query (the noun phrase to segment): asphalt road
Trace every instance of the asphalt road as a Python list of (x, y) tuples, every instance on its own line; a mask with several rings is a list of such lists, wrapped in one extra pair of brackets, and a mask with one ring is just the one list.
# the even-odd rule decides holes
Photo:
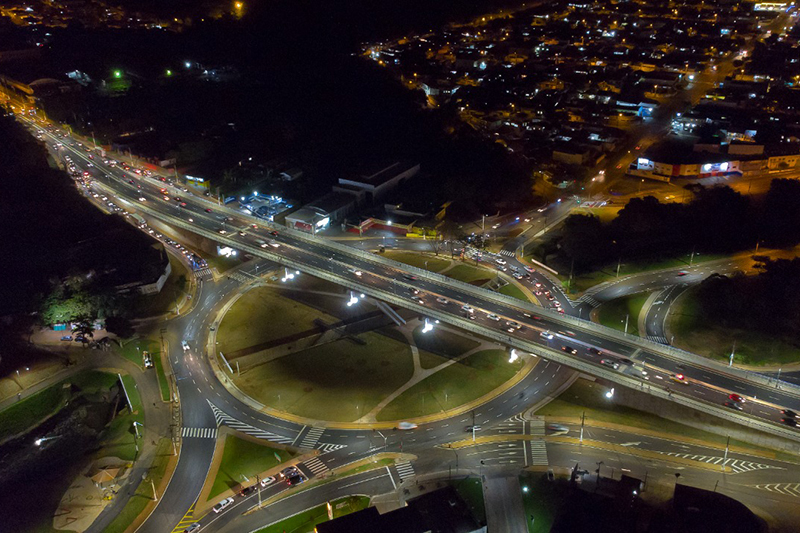
[[(218, 218), (220, 209), (202, 198), (175, 191), (174, 195), (183, 195), (186, 207), (176, 207), (174, 201), (165, 201), (159, 190), (165, 184), (103, 165), (95, 159), (92, 167), (87, 167), (97, 181), (115, 191), (120, 207), (134, 206), (143, 197), (149, 206), (163, 206), (167, 215), (193, 219), (194, 223), (213, 231), (226, 228), (227, 235), (239, 240), (238, 229), (244, 232), (243, 241), (274, 240), (287, 257), (338, 273), (344, 278), (355, 276), (360, 281), (402, 295), (410, 284), (420, 290), (426, 305), (461, 315), (460, 304), (469, 301), (476, 309), (476, 322), (490, 328), (508, 328), (507, 321), (514, 320), (524, 325), (515, 335), (565, 350), (577, 350), (575, 356), (596, 362), (601, 358), (626, 358), (658, 367), (646, 367), (648, 384), (668, 383), (672, 372), (682, 372), (694, 383), (689, 387), (675, 384), (686, 392), (720, 404), (729, 391), (765, 399), (800, 410), (800, 403), (795, 396), (740, 380), (734, 377), (683, 363), (654, 353), (642, 352), (632, 347), (586, 331), (574, 332), (568, 330), (555, 319), (526, 313), (526, 307), (512, 308), (476, 298), (442, 282), (403, 279), (403, 271), (373, 264), (353, 255), (318, 244), (296, 241), (291, 232), (281, 231), (276, 237), (250, 227), (254, 220), (232, 210), (221, 211), (234, 220), (224, 224)], [(277, 442), (297, 444), (308, 434), (309, 428), (255, 412), (230, 395), (215, 377), (199, 343), (204, 340), (216, 310), (240, 285), (234, 280), (224, 280), (216, 284), (203, 283), (191, 313), (171, 322), (168, 331), (170, 361), (176, 376), (182, 406), (183, 428), (216, 428), (218, 421)], [(185, 437), (177, 470), (154, 513), (139, 531), (170, 531), (197, 498), (213, 454), (214, 438)], [(554, 390), (574, 372), (556, 363), (543, 362), (527, 379), (496, 399), (476, 410), (474, 421), (488, 427), (501, 423)], [(319, 458), (325, 469), (343, 465), (371, 455), (384, 446), (384, 440), (371, 431), (326, 429), (318, 438), (314, 446), (327, 452)], [(423, 426), (410, 432), (389, 432), (385, 444), (387, 450), (423, 454), (436, 444), (463, 438), (464, 426), (473, 423), (473, 416), (462, 416)], [(776, 410), (756, 403), (752, 407), (754, 415), (776, 420)], [(89, 163), (85, 152), (68, 147), (76, 162)], [(620, 371), (641, 376), (642, 365), (623, 365)], [(562, 293), (563, 307), (572, 313), (576, 311)], [(545, 283), (547, 278), (535, 275), (529, 283)], [(591, 355), (589, 347), (599, 347), (603, 355)], [(300, 468), (310, 476), (315, 473), (308, 464)], [(552, 339), (541, 336), (543, 331), (552, 331)], [(180, 348), (183, 340), (189, 343), (189, 351)], [(488, 317), (492, 312), (501, 316), (500, 321)], [(434, 296), (448, 299), (448, 303), (437, 302)], [(233, 507), (219, 516), (233, 515)], [(702, 381), (714, 383), (714, 388), (704, 386)], [(551, 286), (551, 293), (558, 294), (557, 288)]]

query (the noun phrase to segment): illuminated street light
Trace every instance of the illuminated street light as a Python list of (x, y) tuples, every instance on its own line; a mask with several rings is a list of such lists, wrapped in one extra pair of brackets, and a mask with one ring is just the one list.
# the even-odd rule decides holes
[(172, 76), (172, 71), (168, 69), (166, 71), (166, 76)]
[(356, 297), (355, 293), (351, 292), (350, 294), (350, 298), (347, 303), (347, 306), (350, 307), (358, 303), (360, 298)]
[(606, 398), (609, 399), (613, 398), (615, 389), (612, 387), (610, 390), (605, 393)]
[(432, 325), (426, 317), (424, 324), (424, 326), (422, 330), (422, 333), (426, 333), (432, 330), (433, 330), (433, 323)]
[(516, 361), (519, 357), (519, 356), (515, 349), (511, 349), (509, 361), (509, 363), (512, 363)]
[(122, 71), (120, 70), (115, 70), (113, 73), (114, 77), (118, 79), (122, 77)]

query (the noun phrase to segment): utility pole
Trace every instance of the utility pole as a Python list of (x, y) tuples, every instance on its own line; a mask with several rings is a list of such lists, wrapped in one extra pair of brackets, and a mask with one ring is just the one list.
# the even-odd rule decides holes
[(261, 493), (261, 485), (259, 476), (257, 473), (256, 478), (256, 483), (258, 495), (258, 504), (259, 508), (260, 508), (262, 504)]
[(628, 330), (629, 314), (626, 314), (625, 324), (624, 331), (627, 335)]
[(619, 274), (621, 263), (621, 256), (618, 260), (618, 264), (616, 270), (616, 278), (619, 278)]
[(583, 411), (581, 418), (580, 438), (579, 441), (582, 445), (583, 439), (584, 430), (585, 418), (585, 411)]
[(729, 363), (729, 367), (732, 367), (732, 365), (734, 358), (735, 351), (736, 341), (734, 341), (732, 349), (730, 356)]

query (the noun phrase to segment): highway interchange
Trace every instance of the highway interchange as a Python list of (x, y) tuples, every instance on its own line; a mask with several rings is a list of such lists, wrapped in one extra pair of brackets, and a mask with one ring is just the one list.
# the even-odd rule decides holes
[[(277, 267), (269, 258), (305, 265), (308, 270), (325, 270), (351, 287), (364, 287), (401, 299), (407, 307), (424, 314), (429, 310), (453, 316), (456, 326), (465, 319), (461, 304), (468, 303), (475, 311), (475, 325), (557, 351), (602, 370), (600, 359), (631, 360), (634, 364), (620, 364), (619, 371), (653, 387), (666, 388), (720, 406), (731, 392), (760, 399), (752, 404), (752, 416), (777, 423), (781, 406), (800, 410), (800, 397), (788, 384), (779, 389), (772, 383), (747, 378), (654, 349), (643, 350), (623, 337), (565, 321), (556, 314), (520, 303), (510, 304), (434, 276), (412, 275), (404, 266), (370, 260), (363, 255), (282, 229), (272, 236), (273, 227), (238, 210), (229, 209), (166, 183), (103, 164), (101, 156), (89, 160), (87, 151), (49, 133), (48, 145), (54, 153), (70, 153), (73, 160), (92, 175), (96, 189), (114, 197), (114, 201), (125, 210), (157, 211), (167, 224), (179, 220), (202, 231), (216, 233), (219, 241), (269, 259), (255, 259), (244, 266), (255, 276), (257, 263), (262, 273)], [(223, 279), (213, 283), (200, 281), (191, 311), (169, 322), (164, 336), (170, 346), (169, 357), (181, 404), (182, 428), (217, 428), (221, 423), (282, 444), (297, 446), (306, 440), (312, 428), (267, 415), (240, 401), (221, 383), (206, 353), (205, 341), (220, 307), (242, 286), (236, 279)], [(310, 478), (384, 450), (402, 452), (418, 456), (413, 466), (419, 473), (440, 471), (445, 464), (452, 468), (452, 451), (434, 447), (465, 438), (464, 427), (472, 423), (472, 416), (462, 414), (422, 426), (412, 432), (386, 431), (386, 442), (370, 429), (324, 429), (310, 447), (325, 452), (309, 465), (299, 467)], [(203, 531), (249, 531), (337, 494), (346, 495), (358, 482), (358, 493), (379, 494), (390, 492), (403, 480), (399, 471), (394, 467), (333, 482), (302, 493), (265, 512), (242, 516), (242, 512), (254, 506), (254, 494), (223, 513), (203, 518)], [(167, 490), (155, 510), (139, 531), (170, 532), (195, 502), (213, 456), (215, 438), (183, 437), (179, 463)], [(576, 373), (566, 365), (543, 360), (524, 380), (476, 411), (476, 422), (492, 431), (555, 391)], [(532, 291), (539, 282), (556, 297), (568, 314), (580, 313), (547, 276), (535, 272), (530, 282)], [(547, 443), (551, 464), (564, 464), (575, 458), (574, 444)], [(654, 288), (675, 286), (675, 273), (659, 274), (649, 281)], [(477, 462), (462, 454), (460, 470), (475, 471)], [(669, 380), (674, 373), (686, 374), (692, 385), (685, 386)], [(287, 488), (282, 483), (261, 491), (264, 499)], [(180, 196), (185, 206), (164, 198), (161, 188), (167, 188), (169, 197)], [(423, 305), (412, 300), (411, 287), (418, 289)], [(531, 450), (523, 448), (523, 464), (532, 462)], [(280, 246), (262, 249), (259, 243), (274, 241)], [(691, 269), (685, 282), (704, 273)], [(523, 325), (508, 333), (510, 320)], [(91, 530), (102, 531), (104, 515)], [(631, 439), (631, 435), (608, 437), (613, 441)], [(593, 355), (588, 348), (599, 348), (604, 355)], [(513, 257), (503, 257), (510, 263), (522, 267)], [(53, 149), (54, 143), (64, 143), (62, 149)], [(190, 349), (180, 349), (185, 339)], [(553, 455), (565, 460), (554, 463)], [(563, 351), (576, 349), (574, 356)], [(230, 217), (225, 223), (217, 217)]]

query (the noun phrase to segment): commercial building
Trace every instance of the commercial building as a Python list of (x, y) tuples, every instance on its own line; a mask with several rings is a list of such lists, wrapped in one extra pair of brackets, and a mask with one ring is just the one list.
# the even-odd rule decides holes
[(421, 168), (419, 164), (400, 162), (395, 162), (388, 165), (381, 165), (349, 178), (339, 178), (337, 186), (333, 186), (335, 191), (352, 194), (370, 204), (382, 199), (385, 195), (401, 183), (417, 174)]
[(314, 234), (315, 234), (332, 224), (340, 222), (353, 211), (356, 205), (356, 197), (345, 192), (334, 191), (285, 216), (285, 226)]

